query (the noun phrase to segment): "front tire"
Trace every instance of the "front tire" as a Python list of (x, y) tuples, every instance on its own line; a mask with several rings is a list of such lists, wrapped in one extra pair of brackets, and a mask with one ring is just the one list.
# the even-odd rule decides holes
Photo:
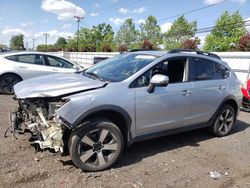
[(123, 136), (118, 127), (112, 122), (106, 119), (94, 119), (82, 125), (73, 132), (70, 137), (69, 144), (69, 150), (72, 160), (76, 166), (84, 171), (98, 171), (106, 169), (111, 167), (117, 161), (121, 154), (123, 150), (124, 145)]
[(232, 106), (225, 104), (218, 113), (213, 125), (212, 125), (210, 129), (212, 134), (219, 137), (225, 136), (229, 134), (232, 128), (235, 121), (236, 112), (235, 111), (232, 107)]
[(0, 92), (4, 94), (8, 94), (9, 95), (14, 94), (14, 91), (13, 86), (19, 82), (23, 80), (18, 76), (14, 74), (6, 74), (0, 77)]

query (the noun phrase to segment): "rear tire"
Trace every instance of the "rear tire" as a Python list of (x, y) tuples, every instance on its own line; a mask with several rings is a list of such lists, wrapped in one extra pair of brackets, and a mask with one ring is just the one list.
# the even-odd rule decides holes
[(93, 171), (91, 172), (103, 170), (109, 168), (116, 163), (122, 153), (124, 147), (124, 143), (123, 136), (118, 127), (112, 122), (106, 119), (94, 119), (82, 125), (73, 132), (70, 137), (69, 144), (69, 152), (73, 162), (76, 166), (84, 171)]
[(214, 135), (218, 137), (220, 137), (228, 135), (232, 129), (233, 125), (235, 121), (235, 118), (236, 114), (234, 109), (232, 106), (225, 104), (219, 111), (213, 124), (210, 128), (210, 132)]
[(23, 80), (17, 75), (13, 74), (5, 74), (0, 77), (0, 92), (4, 94), (8, 94), (9, 95), (14, 94), (14, 91), (13, 86), (19, 82)]

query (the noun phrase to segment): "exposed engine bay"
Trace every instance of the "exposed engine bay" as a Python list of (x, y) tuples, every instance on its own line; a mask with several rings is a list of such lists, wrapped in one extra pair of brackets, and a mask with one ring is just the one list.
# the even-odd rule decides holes
[(60, 152), (63, 153), (64, 144), (63, 139), (63, 134), (67, 127), (63, 126), (62, 122), (58, 121), (54, 115), (55, 111), (64, 105), (68, 101), (60, 98), (56, 97), (54, 98), (36, 98), (20, 99), (16, 99), (19, 104), (17, 110), (11, 113), (9, 118), (10, 120), (10, 126), (9, 130), (14, 133), (13, 134), (16, 138), (15, 134), (18, 133), (30, 132), (32, 135), (30, 141), (35, 145), (37, 149), (52, 149), (56, 152)]

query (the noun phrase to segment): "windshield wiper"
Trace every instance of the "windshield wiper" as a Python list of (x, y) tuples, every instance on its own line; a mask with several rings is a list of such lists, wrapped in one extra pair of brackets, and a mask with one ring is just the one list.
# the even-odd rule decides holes
[(93, 72), (84, 72), (84, 74), (86, 74), (98, 79), (101, 81), (104, 81), (104, 79), (95, 73)]

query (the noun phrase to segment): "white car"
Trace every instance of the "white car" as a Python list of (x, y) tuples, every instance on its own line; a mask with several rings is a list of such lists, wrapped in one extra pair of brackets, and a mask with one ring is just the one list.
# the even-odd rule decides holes
[(39, 76), (55, 73), (72, 73), (80, 70), (80, 68), (75, 64), (61, 57), (45, 53), (35, 52), (14, 52), (10, 53), (5, 53), (0, 55), (0, 93), (9, 94), (13, 94), (13, 86), (20, 81), (25, 80)]

